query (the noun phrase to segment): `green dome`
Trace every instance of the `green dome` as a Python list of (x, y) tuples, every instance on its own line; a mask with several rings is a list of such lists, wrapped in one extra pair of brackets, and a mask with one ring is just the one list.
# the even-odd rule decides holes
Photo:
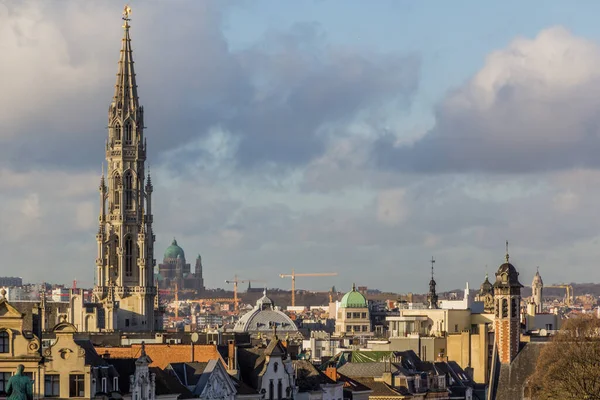
[(185, 257), (184, 252), (182, 248), (178, 246), (177, 242), (174, 238), (171, 244), (166, 250), (164, 254), (164, 258), (167, 259), (176, 259), (178, 258), (185, 259)]
[(355, 290), (355, 286), (353, 286), (352, 290), (344, 295), (341, 301), (340, 308), (366, 308), (368, 307), (366, 298), (359, 292)]

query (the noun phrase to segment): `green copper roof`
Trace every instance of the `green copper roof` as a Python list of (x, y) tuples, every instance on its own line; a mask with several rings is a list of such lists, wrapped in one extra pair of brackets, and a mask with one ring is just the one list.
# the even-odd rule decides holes
[(183, 259), (185, 259), (185, 257), (184, 252), (182, 248), (178, 246), (177, 242), (174, 238), (171, 244), (166, 250), (164, 254), (164, 258), (167, 259), (175, 259), (179, 257)]
[(355, 286), (353, 286), (352, 290), (344, 295), (341, 301), (340, 307), (345, 308), (364, 308), (368, 307), (366, 298), (359, 292), (355, 290)]

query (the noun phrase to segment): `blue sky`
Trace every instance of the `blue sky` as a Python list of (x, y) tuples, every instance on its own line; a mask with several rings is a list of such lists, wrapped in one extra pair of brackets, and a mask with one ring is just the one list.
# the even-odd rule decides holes
[[(527, 284), (538, 266), (545, 282), (599, 281), (595, 272), (600, 214), (595, 212), (600, 194), (600, 112), (600, 31), (596, 19), (600, 9), (598, 2), (533, 1), (529, 2), (289, 1), (214, 1), (132, 1), (132, 34), (141, 103), (145, 106), (149, 157), (155, 188), (156, 260), (175, 235), (189, 257), (202, 253), (207, 285), (220, 288), (231, 275), (266, 280), (269, 286), (288, 287), (277, 275), (289, 271), (338, 271), (339, 278), (299, 281), (299, 287), (319, 289), (351, 287), (353, 283), (399, 292), (426, 292), (430, 259), (435, 256), (440, 290), (476, 285), (504, 259), (504, 240), (511, 241), (511, 256)], [(121, 34), (121, 3), (72, 1), (56, 3), (8, 2), (0, 6), (0, 44), (5, 62), (0, 65), (0, 207), (0, 247), (8, 267), (17, 265), (25, 280), (77, 280), (92, 285), (98, 203), (96, 190), (106, 134), (106, 110), (111, 99)]]

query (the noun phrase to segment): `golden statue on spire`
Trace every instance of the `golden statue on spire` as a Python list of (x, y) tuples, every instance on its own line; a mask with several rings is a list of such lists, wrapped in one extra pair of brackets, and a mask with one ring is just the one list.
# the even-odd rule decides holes
[(123, 14), (123, 19), (127, 21), (129, 20), (130, 15), (132, 11), (130, 7), (126, 4), (124, 7)]

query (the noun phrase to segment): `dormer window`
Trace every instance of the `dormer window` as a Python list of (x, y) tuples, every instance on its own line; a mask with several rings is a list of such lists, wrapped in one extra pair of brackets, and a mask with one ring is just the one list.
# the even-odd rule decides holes
[(0, 353), (9, 353), (10, 349), (10, 338), (8, 332), (4, 331), (0, 331)]
[(277, 373), (278, 369), (278, 362), (275, 362), (273, 368), (274, 372)]

